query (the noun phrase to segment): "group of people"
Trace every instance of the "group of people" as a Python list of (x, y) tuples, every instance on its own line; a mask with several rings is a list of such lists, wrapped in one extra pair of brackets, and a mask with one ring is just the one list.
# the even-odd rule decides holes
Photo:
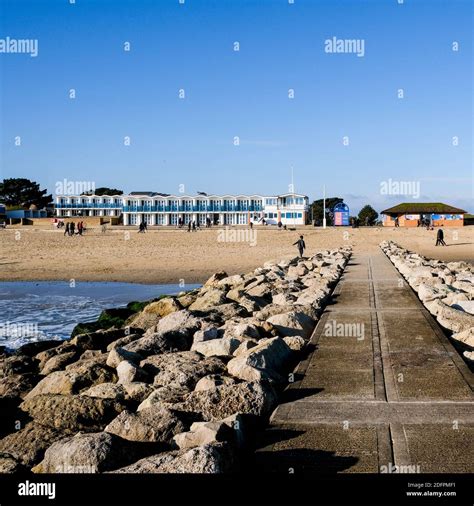
[[(194, 220), (192, 221), (190, 220), (187, 225), (188, 229), (188, 231), (195, 230), (200, 227), (199, 222), (197, 225)], [(185, 224), (185, 223), (184, 219), (180, 217), (178, 220), (177, 228), (182, 229)], [(211, 228), (212, 226), (212, 221), (210, 217), (206, 217), (205, 226), (207, 228)], [(214, 223), (218, 225), (218, 222)]]
[(83, 221), (78, 222), (76, 228), (76, 223), (72, 221), (71, 222), (67, 222), (65, 223), (65, 227), (64, 236), (83, 235), (84, 230), (85, 232), (85, 227)]
[(188, 223), (188, 227), (187, 231), (189, 232), (194, 231), (192, 232), (196, 232), (199, 225), (196, 225), (196, 221), (193, 220), (192, 223), (190, 220)]
[(146, 221), (142, 221), (139, 225), (139, 229), (138, 232), (141, 233), (145, 233), (147, 230), (147, 223)]

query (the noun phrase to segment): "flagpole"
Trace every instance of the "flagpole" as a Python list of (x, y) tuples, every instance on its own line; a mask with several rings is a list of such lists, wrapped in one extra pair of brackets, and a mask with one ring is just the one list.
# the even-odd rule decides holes
[(323, 185), (323, 228), (326, 229), (326, 207), (325, 202), (326, 198), (325, 185)]
[(293, 203), (293, 213), (292, 211), (293, 217), (294, 227), (296, 230), (295, 205), (295, 200), (294, 202), (295, 197), (294, 178), (294, 173), (293, 166), (291, 166), (291, 184), (293, 195), (293, 199), (292, 197)]

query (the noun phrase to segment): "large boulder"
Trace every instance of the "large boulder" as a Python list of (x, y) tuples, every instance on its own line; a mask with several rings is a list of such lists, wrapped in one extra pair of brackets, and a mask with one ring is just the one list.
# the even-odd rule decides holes
[(38, 360), (35, 358), (28, 355), (22, 355), (18, 353), (11, 356), (9, 356), (1, 360), (0, 376), (4, 376), (20, 374), (27, 373), (36, 373), (38, 370)]
[(128, 329), (117, 329), (113, 328), (108, 330), (100, 330), (90, 333), (79, 334), (72, 338), (69, 343), (84, 351), (88, 349), (97, 349), (102, 351), (106, 351), (108, 345), (120, 338), (124, 337), (130, 333)]
[(233, 288), (243, 284), (244, 282), (244, 278), (241, 274), (238, 274), (229, 276), (223, 278), (217, 282), (215, 286), (220, 287)]
[(470, 348), (474, 349), (474, 327), (471, 327), (459, 333), (454, 333), (452, 334), (452, 338), (456, 341)]
[(254, 287), (245, 289), (245, 293), (252, 297), (261, 298), (271, 300), (273, 288), (272, 284), (269, 282), (263, 282)]
[(474, 315), (461, 310), (458, 310), (452, 307), (446, 305), (442, 302), (438, 300), (432, 303), (437, 305), (436, 316), (439, 323), (446, 328), (456, 333), (462, 332), (474, 327)]
[(140, 403), (144, 401), (154, 390), (153, 386), (148, 384), (144, 382), (132, 382), (128, 383), (121, 384), (126, 392), (127, 399), (131, 401), (136, 403)]
[(185, 336), (192, 336), (201, 326), (200, 320), (194, 316), (191, 312), (186, 309), (174, 312), (162, 318), (155, 327), (153, 331), (160, 333), (174, 333), (181, 334)]
[(237, 357), (230, 360), (227, 366), (228, 373), (233, 376), (246, 381), (258, 381), (267, 379), (272, 380), (282, 381), (281, 373), (286, 365), (292, 357), (292, 351), (283, 339), (279, 337), (269, 339), (265, 340), (245, 353), (241, 354)]
[(255, 324), (255, 320), (250, 318), (246, 319), (240, 319), (230, 320), (226, 321), (222, 328), (224, 331), (223, 337), (245, 338), (249, 338), (258, 339), (261, 337), (259, 329)]
[(64, 433), (53, 428), (33, 422), (29, 422), (24, 428), (9, 435), (0, 440), (0, 452), (4, 452), (10, 454), (27, 467), (31, 467), (37, 463), (42, 459), (46, 449), (57, 440), (64, 438)]
[(78, 378), (74, 373), (70, 373), (63, 371), (58, 371), (50, 374), (43, 379), (26, 395), (25, 399), (30, 399), (37, 395), (46, 394), (60, 394), (65, 395), (75, 393), (77, 393), (80, 389), (77, 382)]
[(292, 304), (293, 304), (296, 299), (297, 298), (293, 295), (287, 292), (281, 292), (273, 295), (272, 299), (272, 303), (273, 305), (282, 306), (288, 306)]
[(314, 319), (302, 312), (298, 311), (291, 311), (289, 312), (275, 315), (270, 317), (267, 321), (273, 325), (281, 336), (286, 336), (299, 335), (306, 339), (309, 339), (314, 329), (316, 323)]
[(226, 298), (225, 293), (219, 289), (214, 289), (212, 288), (207, 290), (196, 299), (189, 307), (190, 310), (202, 311), (226, 303)]
[(161, 318), (182, 309), (180, 304), (175, 298), (167, 297), (149, 304), (139, 313), (129, 318), (126, 323), (128, 325), (135, 328), (140, 328), (145, 330), (157, 324)]
[(120, 347), (124, 348), (123, 347), (135, 341), (140, 338), (143, 334), (135, 333), (130, 333), (112, 342), (107, 346), (106, 350), (110, 352), (112, 350), (115, 348)]
[(62, 344), (64, 342), (58, 339), (53, 340), (46, 340), (30, 342), (25, 344), (18, 348), (17, 353), (23, 355), (34, 356), (41, 352), (49, 349), (54, 348)]
[(126, 440), (140, 442), (151, 442), (170, 443), (175, 435), (187, 430), (189, 426), (180, 419), (177, 413), (158, 404), (135, 413), (127, 411), (122, 411), (105, 429), (106, 432), (114, 434)]
[(302, 350), (306, 345), (306, 341), (300, 336), (285, 336), (284, 340), (288, 347), (293, 351), (298, 352)]
[(117, 377), (114, 371), (108, 367), (97, 364), (93, 364), (90, 368), (82, 367), (74, 371), (58, 371), (51, 373), (39, 382), (28, 394), (24, 399), (30, 399), (37, 395), (46, 394), (60, 394), (65, 395), (78, 393), (84, 389), (100, 383), (116, 381)]
[[(241, 317), (245, 317), (249, 315), (249, 311), (241, 305), (235, 302), (227, 302), (229, 303), (222, 304), (203, 311), (196, 311), (195, 314), (199, 316), (206, 321), (219, 325), (232, 318)], [(250, 298), (249, 296), (245, 295), (245, 297)]]
[(44, 395), (38, 395), (26, 400), (20, 405), (20, 409), (30, 415), (34, 420), (37, 423), (60, 430), (83, 431), (90, 431), (101, 430), (124, 409), (124, 405), (114, 400), (75, 395), (64, 395), (46, 394)]
[(236, 379), (232, 377), (225, 376), (218, 374), (212, 374), (214, 375), (209, 375), (202, 378), (198, 381), (195, 387), (194, 391), (201, 391), (205, 390), (214, 389), (222, 385), (231, 385), (236, 383)]
[(127, 360), (123, 360), (117, 365), (118, 384), (125, 384), (135, 382), (139, 382), (147, 380), (148, 376), (145, 371), (138, 366), (131, 362)]
[(244, 340), (238, 338), (230, 337), (222, 337), (224, 338), (198, 342), (192, 345), (191, 350), (199, 353), (207, 357), (216, 356), (231, 356), (235, 352), (242, 342)]
[(429, 283), (423, 282), (418, 287), (417, 293), (421, 301), (425, 302), (429, 302), (438, 299), (442, 299), (446, 297), (446, 296), (453, 291), (446, 285), (440, 284), (442, 285), (435, 286)]
[(211, 340), (219, 338), (221, 333), (218, 328), (214, 327), (209, 327), (209, 328), (198, 330), (198, 331), (194, 333), (193, 340), (193, 345), (197, 343)]
[(465, 312), (471, 314), (469, 315), (474, 315), (474, 300), (465, 300), (467, 299), (462, 300), (458, 299), (455, 303), (449, 305), (454, 308)]
[(0, 378), (0, 399), (23, 399), (43, 377), (33, 373), (25, 373), (23, 374), (15, 374)]
[(168, 332), (157, 332), (149, 333), (137, 340), (127, 345), (122, 349), (144, 357), (151, 355), (162, 353), (169, 353), (179, 351), (185, 351), (190, 349), (192, 340), (190, 335), (179, 332), (172, 331)]
[(164, 386), (156, 388), (141, 403), (138, 407), (137, 411), (145, 410), (156, 405), (168, 407), (183, 401), (189, 392), (188, 388), (180, 386)]
[(143, 357), (137, 353), (130, 351), (120, 347), (116, 347), (110, 351), (107, 360), (106, 364), (110, 367), (115, 368), (124, 360), (134, 363), (138, 364)]
[(90, 397), (94, 397), (106, 399), (115, 399), (119, 401), (123, 401), (128, 395), (123, 385), (114, 383), (103, 383), (94, 386), (80, 393), (80, 395), (85, 395)]
[(176, 404), (174, 408), (178, 410), (201, 414), (205, 421), (210, 421), (221, 420), (233, 414), (238, 413), (260, 416), (268, 416), (271, 412), (277, 402), (277, 397), (273, 388), (268, 383), (253, 382), (249, 383), (241, 383), (234, 385), (223, 385), (211, 390), (195, 391), (189, 394), (184, 402)]
[(219, 358), (215, 357), (203, 358), (200, 354), (193, 351), (160, 355), (156, 355), (149, 357), (141, 362), (141, 367), (151, 375), (155, 375), (154, 382), (155, 386), (174, 386), (185, 387), (192, 391), (198, 380), (204, 376), (211, 374), (219, 374), (225, 370), (225, 365)]
[(300, 292), (295, 302), (298, 305), (312, 305), (317, 308), (321, 307), (324, 303), (328, 296), (328, 291), (320, 289), (309, 288)]
[(73, 362), (78, 356), (77, 351), (71, 351), (59, 354), (58, 354), (50, 358), (44, 365), (41, 370), (41, 374), (45, 376), (53, 372), (61, 370), (65, 368), (69, 364)]
[(221, 421), (215, 421), (213, 422), (196, 422), (192, 424), (189, 431), (176, 434), (173, 439), (177, 447), (181, 449), (198, 447), (214, 442), (225, 441), (231, 441), (233, 434), (229, 425)]
[(232, 472), (234, 465), (234, 457), (231, 445), (225, 442), (216, 442), (194, 448), (168, 452), (141, 459), (133, 464), (115, 471), (117, 473), (140, 473), (144, 474), (161, 473), (172, 474), (176, 473), (199, 474), (211, 474)]
[(204, 287), (213, 287), (218, 286), (221, 281), (229, 278), (225, 271), (219, 271), (215, 273), (205, 282)]
[(287, 313), (294, 310), (293, 300), (292, 302), (285, 305), (271, 303), (262, 309), (256, 312), (253, 316), (259, 320), (264, 321), (268, 321), (268, 319), (275, 315)]
[(43, 461), (34, 469), (34, 472), (41, 473), (94, 473), (107, 471), (119, 467), (129, 460), (128, 448), (124, 445), (120, 439), (110, 434), (103, 432), (98, 433), (80, 434), (57, 441), (46, 450)]

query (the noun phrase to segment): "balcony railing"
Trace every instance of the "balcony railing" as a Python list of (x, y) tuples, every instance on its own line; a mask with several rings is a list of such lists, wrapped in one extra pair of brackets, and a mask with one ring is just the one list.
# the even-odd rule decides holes
[(148, 213), (158, 212), (197, 213), (201, 212), (206, 213), (229, 212), (257, 212), (262, 211), (262, 206), (225, 206), (217, 205), (201, 206), (182, 206), (170, 205), (168, 206), (123, 206), (123, 211), (126, 212), (150, 212)]
[(110, 208), (115, 209), (120, 209), (123, 207), (121, 203), (118, 204), (114, 203), (76, 203), (72, 204), (66, 203), (56, 203), (55, 206), (56, 208), (71, 209), (106, 209)]

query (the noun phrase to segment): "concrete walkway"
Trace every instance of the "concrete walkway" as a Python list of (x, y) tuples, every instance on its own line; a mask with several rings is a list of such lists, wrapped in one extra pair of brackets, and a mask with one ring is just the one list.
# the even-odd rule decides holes
[(311, 338), (312, 353), (297, 368), (294, 381), (284, 393), (282, 402), (273, 413), (270, 428), (260, 436), (255, 465), (262, 471), (291, 473), (350, 472), (390, 472), (396, 464), (402, 472), (474, 472), (474, 376), (431, 316), (382, 251), (372, 256), (353, 256)]

